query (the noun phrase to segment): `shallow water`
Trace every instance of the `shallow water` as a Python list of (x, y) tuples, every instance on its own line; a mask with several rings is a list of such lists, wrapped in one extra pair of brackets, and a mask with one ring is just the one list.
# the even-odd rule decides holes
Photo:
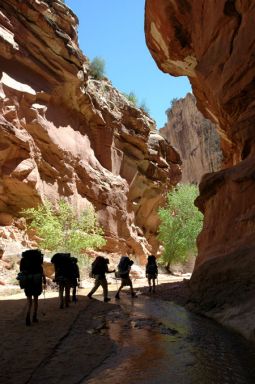
[(255, 351), (244, 339), (213, 322), (205, 318), (192, 314), (176, 304), (151, 298), (140, 296), (136, 299), (132, 299), (123, 293), (120, 303), (124, 312), (114, 310), (107, 319), (107, 323), (109, 335), (116, 343), (116, 354), (105, 360), (104, 364), (94, 371), (83, 383), (94, 384), (134, 384), (138, 383), (155, 384), (164, 384), (168, 383), (179, 384), (255, 384)]

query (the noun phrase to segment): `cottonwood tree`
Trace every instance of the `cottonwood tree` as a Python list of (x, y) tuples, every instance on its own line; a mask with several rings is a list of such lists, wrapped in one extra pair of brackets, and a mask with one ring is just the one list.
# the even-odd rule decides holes
[(159, 209), (160, 225), (158, 238), (163, 245), (164, 249), (161, 259), (168, 269), (172, 263), (184, 263), (187, 259), (190, 253), (195, 253), (196, 249), (196, 239), (202, 228), (202, 222), (203, 216), (195, 206), (194, 201), (198, 194), (198, 186), (186, 184), (187, 185), (180, 185), (168, 193), (166, 207)]
[(102, 229), (99, 225), (96, 218), (95, 212), (93, 208), (88, 208), (79, 214), (75, 211), (71, 205), (61, 199), (56, 207), (51, 202), (47, 201), (35, 208), (30, 208), (26, 209), (21, 212), (25, 217), (28, 223), (28, 228), (34, 229), (39, 237), (38, 244), (42, 249), (52, 252), (69, 252), (78, 256), (80, 260), (85, 259), (84, 254), (87, 249), (96, 249), (102, 247), (106, 242), (104, 238), (104, 234)]

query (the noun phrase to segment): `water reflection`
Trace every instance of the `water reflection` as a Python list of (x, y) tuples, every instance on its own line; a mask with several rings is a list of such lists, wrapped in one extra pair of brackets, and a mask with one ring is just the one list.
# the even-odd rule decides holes
[[(100, 383), (107, 384), (134, 384), (138, 383), (155, 384), (164, 384), (168, 383), (179, 384), (228, 384), (255, 383), (255, 375), (253, 366), (255, 361), (254, 350), (240, 337), (225, 330), (213, 322), (204, 319), (188, 312), (183, 308), (171, 303), (140, 296), (136, 301), (123, 297), (121, 303), (125, 316), (113, 312), (108, 319), (109, 333), (111, 339), (115, 341), (117, 346), (116, 354), (109, 359), (83, 383), (94, 384)], [(240, 353), (247, 357), (240, 362)]]

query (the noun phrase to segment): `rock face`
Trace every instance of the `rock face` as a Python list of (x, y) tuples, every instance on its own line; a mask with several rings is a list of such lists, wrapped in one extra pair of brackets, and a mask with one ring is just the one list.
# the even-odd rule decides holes
[(165, 191), (180, 180), (180, 156), (156, 131), (155, 122), (140, 110), (136, 108), (105, 79), (97, 81), (89, 76), (88, 61), (79, 49), (77, 41), (77, 17), (60, 1), (46, 0), (31, 1), (6, 0), (0, 4), (0, 121), (1, 133), (0, 156), (1, 161), (0, 212), (5, 213), (1, 225), (11, 224), (19, 215), (22, 208), (34, 206), (46, 199), (56, 202), (61, 196), (67, 198), (78, 211), (92, 203), (95, 207), (100, 222), (103, 226), (108, 240), (106, 250), (113, 252), (129, 252), (141, 256), (157, 249), (155, 234), (158, 225), (157, 208), (163, 200)]
[(168, 140), (179, 152), (182, 160), (182, 183), (193, 183), (198, 184), (205, 173), (212, 172), (219, 170), (222, 162), (222, 152), (220, 148), (220, 140), (214, 124), (209, 120), (204, 118), (201, 112), (197, 109), (195, 97), (189, 93), (186, 97), (175, 101), (172, 106), (166, 112), (168, 120), (164, 127), (160, 129), (160, 134)]
[(198, 0), (194, 1), (160, 0), (146, 0), (146, 22), (145, 26), (147, 43), (150, 50), (159, 67), (164, 71), (176, 76), (185, 75), (189, 77), (195, 95), (198, 101), (198, 107), (206, 117), (211, 118), (219, 127), (226, 169), (204, 177), (200, 186), (200, 196), (196, 202), (204, 214), (204, 226), (198, 241), (199, 253), (191, 283), (193, 293), (192, 299), (197, 308), (238, 330), (247, 337), (254, 340), (254, 327), (255, 313), (253, 304), (255, 291), (254, 253), (255, 249), (255, 180), (254, 176), (255, 162), (254, 126), (255, 110), (254, 106), (255, 92), (255, 58), (254, 51), (255, 37), (253, 21), (255, 16), (255, 3), (251, 1)]

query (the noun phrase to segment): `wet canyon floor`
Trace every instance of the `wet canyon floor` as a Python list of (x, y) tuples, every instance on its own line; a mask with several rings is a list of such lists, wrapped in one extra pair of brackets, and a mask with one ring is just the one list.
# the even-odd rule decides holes
[(255, 383), (255, 348), (240, 336), (227, 330), (213, 321), (189, 312), (185, 308), (173, 303), (141, 295), (136, 299), (131, 299), (127, 294), (123, 294), (120, 303), (122, 311), (114, 310), (107, 315), (106, 326), (109, 337), (116, 343), (115, 353), (105, 360), (101, 366), (92, 372), (82, 383), (95, 384), (99, 383), (108, 384), (134, 384), (138, 383), (157, 384), (161, 383), (188, 384), (228, 384)]
[(1, 314), (0, 333), (1, 358), (0, 363), (0, 384), (86, 384), (138, 384), (142, 383), (151, 384), (166, 383), (179, 384), (255, 384), (255, 347), (240, 336), (227, 330), (213, 321), (187, 311), (184, 307), (173, 302), (161, 300), (160, 293), (149, 296), (140, 293), (137, 298), (132, 299), (127, 291), (121, 293), (121, 300), (114, 302), (114, 292), (109, 292), (113, 300), (107, 304), (102, 301), (102, 294), (95, 295), (95, 299), (90, 300), (85, 296), (87, 292), (82, 292), (77, 303), (64, 310), (60, 310), (57, 293), (49, 294), (39, 300), (39, 323), (29, 327), (25, 326), (26, 301), (23, 294), (0, 299)]

